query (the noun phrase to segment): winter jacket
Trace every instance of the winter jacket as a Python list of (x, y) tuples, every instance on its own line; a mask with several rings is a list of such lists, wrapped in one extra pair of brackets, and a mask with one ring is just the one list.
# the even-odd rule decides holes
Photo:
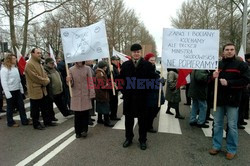
[(132, 60), (127, 61), (122, 64), (120, 74), (120, 78), (124, 81), (123, 85), (123, 89), (121, 91), (123, 94), (123, 113), (124, 115), (128, 115), (136, 117), (141, 115), (145, 113), (146, 109), (147, 95), (149, 95), (149, 89), (146, 88), (145, 83), (146, 82), (142, 83), (142, 87), (139, 86), (139, 80), (157, 79), (157, 75), (153, 66), (151, 63), (141, 58), (137, 63), (137, 66), (135, 66)]
[(234, 58), (236, 57), (232, 58), (222, 59), (219, 63), (219, 79), (223, 78), (227, 80), (228, 85), (226, 86), (222, 86), (218, 80), (218, 89), (217, 106), (221, 106), (226, 105), (234, 107), (239, 107), (243, 88), (249, 83), (250, 79), (250, 72), (248, 66), (245, 62), (237, 60)]
[(201, 100), (206, 100), (207, 98), (207, 94), (208, 84), (209, 78), (210, 80), (209, 73), (210, 73), (209, 70), (193, 70), (191, 74), (191, 79), (190, 86), (188, 92), (188, 96), (192, 98), (192, 99)]
[(47, 86), (48, 97), (49, 96), (53, 101), (53, 96), (56, 95), (61, 94), (63, 91), (63, 87), (62, 78), (60, 74), (57, 70), (56, 68), (51, 68), (46, 65), (45, 64), (44, 68), (50, 80), (50, 82)]
[(166, 96), (166, 100), (173, 103), (179, 103), (181, 100), (180, 91), (179, 87), (178, 89), (176, 89), (176, 85), (178, 77), (178, 73), (177, 72), (170, 70), (172, 71), (168, 71), (167, 78), (167, 83)]
[(72, 79), (72, 86), (71, 84), (72, 90), (71, 104), (70, 106), (72, 111), (86, 111), (90, 109), (92, 109), (92, 104), (91, 99), (94, 98), (95, 98), (95, 91), (93, 87), (91, 89), (90, 85), (94, 85), (93, 84), (91, 69), (89, 66), (84, 65), (80, 67), (79, 67), (75, 65), (69, 69), (69, 73)]
[[(159, 89), (150, 89), (148, 94), (147, 97), (147, 107), (152, 108), (158, 108), (159, 93)], [(165, 97), (162, 89), (161, 88), (161, 92), (160, 95), (161, 93), (160, 105), (163, 105), (165, 102)], [(156, 70), (155, 71), (158, 76), (156, 77), (160, 78), (160, 72)], [(162, 88), (165, 84), (165, 81), (162, 85)], [(155, 65), (154, 66), (155, 68)]]
[(29, 61), (27, 63), (25, 67), (25, 73), (27, 86), (28, 94), (31, 99), (41, 99), (44, 97), (42, 96), (47, 96), (47, 92), (46, 87), (49, 83), (50, 82), (48, 77), (42, 65), (39, 61), (32, 57), (31, 57)]
[(96, 101), (107, 102), (109, 101), (109, 92), (110, 86), (108, 84), (107, 76), (104, 70), (99, 68), (97, 68), (96, 71), (96, 90), (95, 88), (96, 96)]

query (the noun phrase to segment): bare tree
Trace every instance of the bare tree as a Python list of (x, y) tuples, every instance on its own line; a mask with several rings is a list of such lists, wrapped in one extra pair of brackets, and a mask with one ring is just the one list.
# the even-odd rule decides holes
[[(22, 47), (21, 51), (23, 55), (25, 54), (27, 46), (27, 39), (29, 27), (30, 26), (28, 25), (40, 16), (46, 13), (52, 12), (53, 10), (57, 9), (67, 2), (72, 1), (70, 0), (55, 0), (51, 1), (35, 0), (26, 0), (22, 1), (18, 0), (19, 1), (9, 0), (4, 0), (0, 2), (0, 6), (3, 10), (5, 12), (0, 15), (5, 16), (9, 18), (9, 25), (11, 40), (11, 44), (14, 51), (15, 51), (15, 47), (17, 46), (16, 34), (16, 30), (15, 29), (16, 25), (21, 24), (22, 30)], [(36, 10), (41, 8), (41, 11)]]
[(214, 29), (220, 29), (220, 43), (232, 42), (235, 43), (237, 48), (239, 48), (241, 43), (242, 23), (242, 16), (243, 0), (233, 0), (225, 1), (213, 0), (209, 1), (203, 0), (192, 0), (183, 3), (181, 8), (178, 12), (176, 18), (172, 17), (172, 25), (177, 28), (191, 28)]
[[(130, 9), (125, 8), (124, 2), (121, 0), (74, 0), (73, 3), (63, 5), (63, 7), (58, 10), (57, 13), (47, 15), (47, 16), (44, 20), (44, 24), (41, 29), (41, 33), (44, 39), (43, 41), (46, 45), (50, 44), (55, 52), (61, 52), (61, 40), (59, 36), (60, 28), (65, 27), (82, 27), (87, 26), (96, 22), (101, 19), (105, 19), (110, 52), (114, 46), (116, 50), (121, 51), (125, 53), (129, 53), (129, 48), (132, 43), (138, 42), (142, 44), (150, 44), (155, 50), (155, 42), (153, 38), (149, 33), (144, 26), (139, 20), (136, 15), (135, 11)], [(67, 18), (64, 16), (67, 15)]]

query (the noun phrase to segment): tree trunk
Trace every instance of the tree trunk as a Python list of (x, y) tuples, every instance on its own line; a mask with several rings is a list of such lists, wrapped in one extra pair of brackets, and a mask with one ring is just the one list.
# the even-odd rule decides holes
[(23, 40), (21, 53), (24, 57), (26, 53), (27, 41), (27, 37), (28, 29), (29, 21), (28, 23), (29, 15), (29, 0), (25, 0), (25, 17), (23, 29), (24, 29), (23, 32)]
[(233, 1), (231, 0), (230, 3), (230, 17), (231, 15), (230, 24), (230, 41), (234, 43), (234, 35), (235, 37), (234, 32), (234, 24), (233, 26), (234, 22), (234, 18), (233, 5)]
[(14, 9), (13, 0), (9, 0), (9, 15), (10, 13), (9, 17), (10, 25), (10, 29), (11, 41), (12, 47), (14, 51), (15, 55), (16, 53), (16, 51), (15, 46), (17, 45), (16, 42), (17, 44), (16, 39), (15, 29), (14, 16)]

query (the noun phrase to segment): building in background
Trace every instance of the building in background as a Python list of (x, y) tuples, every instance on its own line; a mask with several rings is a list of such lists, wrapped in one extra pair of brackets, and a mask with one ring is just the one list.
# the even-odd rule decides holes
[(0, 59), (3, 59), (5, 57), (5, 53), (8, 52), (9, 48), (8, 46), (9, 46), (8, 44), (10, 40), (9, 37), (10, 36), (8, 31), (5, 30), (0, 27)]

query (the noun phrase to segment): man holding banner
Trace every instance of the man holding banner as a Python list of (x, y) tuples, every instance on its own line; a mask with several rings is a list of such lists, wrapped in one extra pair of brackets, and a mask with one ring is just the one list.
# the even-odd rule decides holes
[(226, 141), (227, 143), (227, 149), (226, 158), (230, 160), (234, 158), (236, 154), (238, 143), (238, 130), (237, 126), (239, 105), (240, 105), (241, 98), (243, 87), (249, 83), (250, 79), (250, 73), (247, 64), (243, 62), (236, 59), (235, 54), (236, 53), (234, 44), (229, 43), (223, 46), (223, 55), (222, 59), (219, 63), (219, 70), (214, 72), (213, 75), (214, 78), (218, 78), (218, 90), (217, 111), (214, 112), (214, 117), (213, 140), (213, 148), (208, 152), (212, 155), (215, 155), (219, 153), (222, 147), (224, 119), (224, 115), (228, 116), (227, 117), (228, 128)]

